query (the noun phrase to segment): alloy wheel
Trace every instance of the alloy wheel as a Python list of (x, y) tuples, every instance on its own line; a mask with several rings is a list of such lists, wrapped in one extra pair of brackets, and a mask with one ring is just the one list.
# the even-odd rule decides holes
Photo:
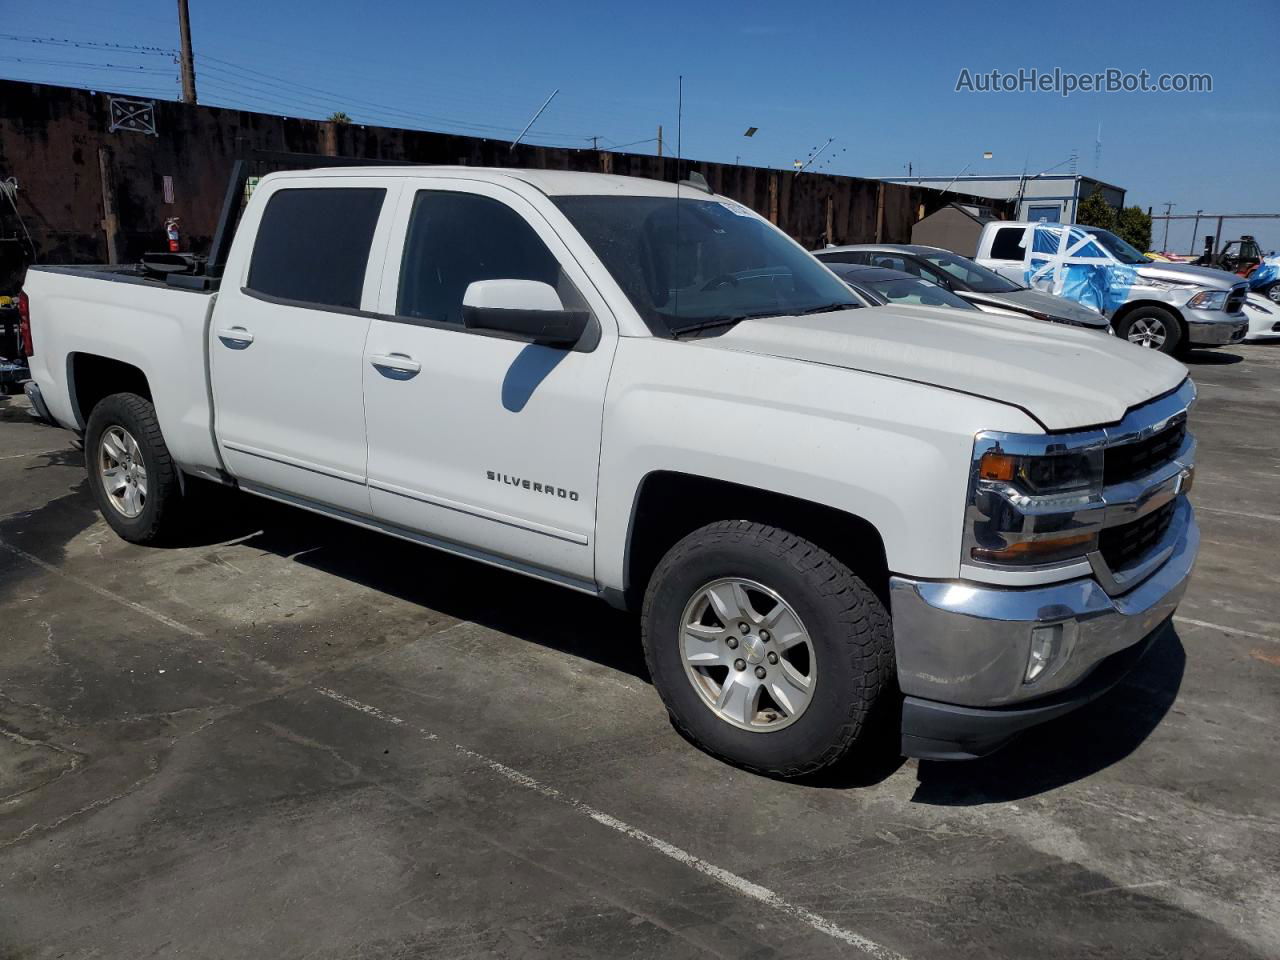
[(795, 611), (777, 592), (757, 582), (739, 578), (727, 578), (714, 581), (700, 588), (687, 603), (681, 619), (681, 652), (686, 674), (705, 705), (720, 718), (739, 728), (754, 732), (771, 732), (787, 726), (800, 717), (813, 699), (817, 664), (812, 639)]
[(147, 475), (141, 450), (133, 436), (121, 426), (113, 425), (104, 431), (98, 444), (98, 463), (101, 483), (109, 501), (114, 509), (124, 516), (131, 519), (139, 516), (145, 507), (147, 492)]
[(1127, 334), (1128, 341), (1144, 348), (1160, 350), (1167, 340), (1167, 330), (1164, 322), (1158, 318), (1148, 318), (1144, 317), (1136, 319), (1130, 324)]

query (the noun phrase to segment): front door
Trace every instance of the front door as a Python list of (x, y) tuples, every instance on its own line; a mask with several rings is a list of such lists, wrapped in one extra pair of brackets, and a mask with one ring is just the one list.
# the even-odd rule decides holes
[[(372, 321), (365, 351), (364, 384), (368, 439), (368, 478), (373, 514), (391, 524), (420, 532), (482, 557), (515, 559), (530, 571), (581, 585), (593, 578), (594, 520), (604, 395), (616, 340), (616, 323), (606, 304), (535, 203), (503, 186), (427, 178), (404, 190), (382, 285), (381, 317)], [(492, 279), (535, 280), (553, 284), (566, 308), (588, 310), (594, 317), (591, 333), (576, 349), (560, 349), (463, 327), (462, 298), (470, 282)]]
[(253, 238), (252, 251), (241, 252), (228, 265), (209, 331), (209, 352), (215, 411), (215, 433), (226, 468), (247, 487), (368, 515), (369, 511), (362, 373), (369, 316), (360, 307), (375, 305), (387, 232), (395, 204), (396, 183), (365, 178), (287, 178), (263, 188), (270, 192), (257, 220), (246, 219), (239, 229)]

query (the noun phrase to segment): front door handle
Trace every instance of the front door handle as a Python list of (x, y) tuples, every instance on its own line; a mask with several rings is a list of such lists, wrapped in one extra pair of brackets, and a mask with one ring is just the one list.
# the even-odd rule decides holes
[(372, 365), (381, 372), (398, 379), (407, 379), (418, 374), (421, 369), (421, 363), (404, 354), (393, 353), (385, 355), (372, 355), (368, 358)]
[(246, 329), (239, 326), (219, 330), (215, 333), (225, 346), (234, 349), (244, 349), (254, 342), (254, 336)]

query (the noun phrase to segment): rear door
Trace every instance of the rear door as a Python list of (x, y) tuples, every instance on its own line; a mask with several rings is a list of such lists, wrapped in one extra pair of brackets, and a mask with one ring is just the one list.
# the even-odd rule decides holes
[(363, 177), (286, 178), (263, 186), (265, 201), (248, 212), (238, 230), (253, 242), (234, 252), (225, 274), (210, 330), (209, 351), (215, 410), (215, 434), (226, 467), (246, 486), (364, 514), (370, 511), (366, 479), (367, 458), (363, 398), (364, 346), (381, 279), (387, 232), (397, 196), (398, 181)]
[(990, 247), (985, 258), (978, 258), (979, 263), (1019, 284), (1025, 283), (1025, 260), (1030, 229), (1024, 226), (993, 227)]
[[(390, 245), (379, 316), (370, 327), (363, 369), (372, 509), (378, 518), (471, 551), (513, 559), (534, 571), (579, 584), (594, 577), (593, 538), (604, 395), (617, 337), (616, 321), (598, 291), (553, 227), (538, 205), (504, 186), (476, 181), (427, 178), (405, 187)], [(575, 350), (536, 345), (520, 338), (464, 328), (461, 315), (462, 296), (470, 282), (494, 279), (535, 280), (553, 284), (566, 308), (588, 310), (593, 316), (592, 334)]]

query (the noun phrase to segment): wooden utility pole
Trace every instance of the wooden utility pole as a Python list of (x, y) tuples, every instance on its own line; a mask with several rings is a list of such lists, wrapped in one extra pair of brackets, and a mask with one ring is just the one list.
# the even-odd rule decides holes
[(178, 0), (178, 11), (181, 46), (180, 57), (182, 89), (182, 102), (194, 105), (197, 101), (188, 7), (188, 0)]
[(101, 146), (98, 151), (103, 214), (101, 225), (105, 235), (107, 251), (107, 261), (111, 264), (117, 264), (121, 262), (119, 215), (117, 208), (112, 167), (112, 155), (109, 147)]
[(658, 125), (657, 134), (657, 155), (660, 159), (663, 155), (663, 129), (662, 125)]

